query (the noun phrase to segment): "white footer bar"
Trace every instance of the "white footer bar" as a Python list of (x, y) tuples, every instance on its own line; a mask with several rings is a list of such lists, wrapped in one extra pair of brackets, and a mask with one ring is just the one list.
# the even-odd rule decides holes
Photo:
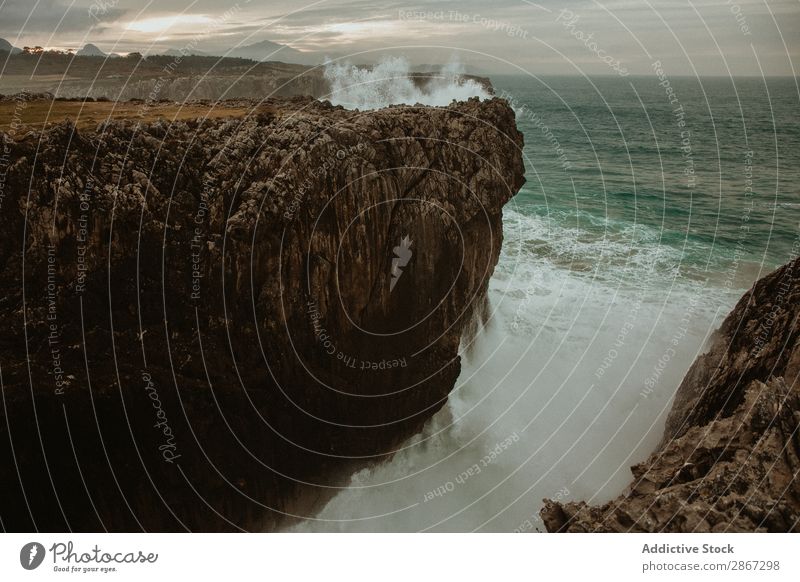
[(1, 534), (0, 539), (0, 580), (182, 580), (248, 580), (257, 577), (262, 580), (375, 581), (467, 581), (557, 579), (646, 580), (769, 580), (800, 580), (800, 536), (789, 534), (595, 534), (589, 535), (445, 534)]

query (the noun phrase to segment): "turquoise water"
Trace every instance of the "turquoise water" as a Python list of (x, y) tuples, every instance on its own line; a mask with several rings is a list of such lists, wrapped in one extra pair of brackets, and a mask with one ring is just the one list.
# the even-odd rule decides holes
[[(678, 101), (671, 105), (657, 78), (542, 78), (495, 77), (496, 90), (512, 101), (525, 141), (527, 184), (504, 210), (504, 248), (489, 287), (491, 311), (487, 325), (473, 345), (464, 346), (462, 372), (446, 406), (429, 421), (422, 433), (402, 445), (390, 462), (354, 473), (348, 486), (298, 530), (353, 531), (542, 531), (538, 512), (544, 498), (602, 503), (620, 495), (631, 480), (630, 466), (646, 459), (659, 442), (674, 394), (685, 373), (736, 301), (757, 278), (788, 260), (800, 249), (799, 100), (794, 80), (669, 79)], [(686, 145), (680, 134), (690, 131)], [(674, 114), (679, 103), (685, 115)]]
[[(800, 109), (796, 80), (787, 78), (758, 79), (692, 78), (667, 79), (675, 95), (672, 104), (658, 78), (494, 77), (497, 93), (508, 97), (518, 112), (518, 124), (526, 137), (527, 183), (516, 199), (516, 210), (525, 215), (546, 218), (554, 229), (574, 229), (575, 235), (588, 241), (599, 238), (638, 245), (663, 245), (679, 251), (679, 266), (688, 276), (704, 273), (711, 277), (731, 267), (734, 260), (771, 269), (789, 259), (800, 221)], [(555, 250), (542, 244), (539, 252), (548, 254)], [(567, 262), (596, 257), (568, 256)], [(741, 286), (748, 279), (749, 272), (736, 279)], [(675, 112), (682, 106), (682, 118)]]

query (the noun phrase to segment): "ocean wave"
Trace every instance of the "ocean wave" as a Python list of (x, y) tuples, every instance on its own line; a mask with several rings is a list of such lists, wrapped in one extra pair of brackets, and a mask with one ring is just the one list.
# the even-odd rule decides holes
[(401, 57), (389, 57), (370, 68), (359, 67), (348, 63), (330, 62), (326, 64), (324, 75), (331, 85), (330, 98), (331, 103), (351, 109), (367, 110), (383, 108), (395, 104), (442, 106), (449, 105), (453, 100), (463, 101), (475, 96), (485, 100), (491, 97), (483, 85), (471, 79), (463, 78), (464, 68), (454, 60), (443, 66), (438, 74), (432, 74), (430, 80), (420, 87), (410, 76), (412, 72), (409, 61)]

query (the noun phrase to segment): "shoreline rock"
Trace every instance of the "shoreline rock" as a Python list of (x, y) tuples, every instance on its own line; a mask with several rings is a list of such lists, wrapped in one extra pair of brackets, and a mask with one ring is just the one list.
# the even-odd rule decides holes
[(540, 514), (549, 532), (800, 532), (800, 319), (800, 259), (794, 260), (759, 281), (744, 295), (716, 333), (709, 350), (695, 361), (678, 389), (661, 444), (648, 459), (632, 468), (634, 479), (626, 492), (611, 502), (594, 507), (582, 502), (561, 503), (547, 500)]

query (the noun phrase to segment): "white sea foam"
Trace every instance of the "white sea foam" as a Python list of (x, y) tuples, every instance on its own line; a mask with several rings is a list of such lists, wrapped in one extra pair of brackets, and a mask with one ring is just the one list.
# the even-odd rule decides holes
[(331, 85), (329, 100), (335, 105), (341, 105), (347, 108), (365, 110), (382, 108), (394, 104), (419, 104), (433, 106), (447, 106), (454, 100), (461, 101), (474, 97), (485, 99), (491, 96), (479, 82), (463, 78), (464, 68), (454, 61), (445, 66), (437, 73), (433, 73), (430, 80), (419, 87), (409, 76), (413, 71), (408, 60), (401, 57), (389, 57), (371, 68), (358, 67), (349, 63), (340, 63), (330, 62), (326, 64), (324, 75)]
[[(680, 250), (661, 246), (648, 230), (634, 236), (633, 243), (606, 237), (592, 238), (551, 224), (548, 220), (507, 209), (503, 255), (490, 285), (491, 318), (445, 407), (388, 462), (353, 474), (350, 486), (333, 498), (317, 516), (293, 529), (332, 531), (471, 531), (532, 531), (543, 528), (537, 517), (544, 496), (602, 502), (619, 494), (630, 480), (629, 466), (644, 459), (659, 441), (672, 395), (688, 367), (738, 295), (680, 275)], [(569, 263), (581, 257), (602, 257), (574, 269)]]

